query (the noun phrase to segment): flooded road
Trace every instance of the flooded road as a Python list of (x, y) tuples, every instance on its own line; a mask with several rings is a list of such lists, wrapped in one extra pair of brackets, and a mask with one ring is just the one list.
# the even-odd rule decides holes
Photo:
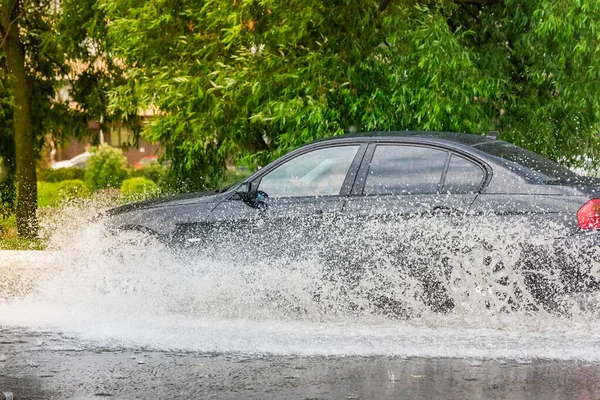
[[(0, 252), (0, 398), (27, 399), (159, 398), (178, 399), (204, 398), (307, 399), (465, 398), (557, 399), (568, 398), (594, 399), (600, 397), (600, 325), (598, 297), (559, 299), (561, 277), (550, 269), (534, 269), (551, 288), (558, 311), (549, 310), (530, 289), (526, 268), (517, 261), (523, 256), (522, 240), (529, 234), (518, 227), (510, 227), (514, 240), (503, 242), (492, 231), (465, 229), (456, 243), (440, 228), (432, 238), (414, 239), (404, 227), (378, 225), (362, 231), (360, 239), (348, 234), (339, 239), (355, 250), (360, 268), (347, 267), (343, 256), (333, 261), (318, 256), (329, 249), (320, 244), (299, 253), (253, 254), (250, 247), (236, 252), (238, 241), (222, 251), (174, 251), (145, 237), (125, 234), (115, 239), (91, 223), (74, 236), (54, 235), (51, 252)], [(599, 259), (579, 260), (577, 249), (571, 249), (578, 266), (600, 277)], [(549, 248), (554, 244), (540, 240), (535, 246)], [(436, 258), (421, 257), (434, 248)]]
[(465, 398), (514, 399), (597, 399), (600, 395), (600, 364), (576, 361), (476, 359), (433, 358), (380, 356), (310, 357), (271, 355), (161, 351), (91, 347), (57, 333), (28, 332), (4, 328), (0, 332), (1, 353), (0, 360), (0, 393), (11, 392), (14, 399), (88, 399), (105, 398), (128, 399), (394, 399), (402, 398), (453, 399)]

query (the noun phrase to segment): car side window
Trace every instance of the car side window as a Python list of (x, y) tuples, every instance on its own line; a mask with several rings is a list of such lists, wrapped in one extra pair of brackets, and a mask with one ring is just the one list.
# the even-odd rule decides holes
[(442, 193), (465, 194), (478, 192), (484, 179), (484, 170), (476, 164), (455, 154), (454, 153), (451, 157), (448, 169), (442, 190)]
[(448, 154), (446, 151), (423, 147), (403, 145), (377, 145), (371, 162), (363, 191), (365, 195), (437, 194)]
[(286, 162), (264, 176), (259, 185), (259, 189), (272, 198), (285, 197), (320, 196), (339, 195), (344, 181), (360, 146), (356, 145), (323, 148), (300, 155)]

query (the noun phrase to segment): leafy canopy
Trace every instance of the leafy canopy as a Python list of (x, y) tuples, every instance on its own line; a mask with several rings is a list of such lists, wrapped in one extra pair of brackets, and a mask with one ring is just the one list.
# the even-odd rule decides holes
[(507, 0), (487, 5), (435, 1), (385, 0), (340, 0), (325, 2), (318, 0), (154, 0), (99, 0), (100, 9), (108, 19), (107, 31), (110, 51), (127, 65), (127, 81), (109, 91), (111, 106), (133, 113), (141, 109), (155, 109), (159, 114), (145, 128), (143, 136), (164, 144), (175, 171), (191, 189), (214, 185), (228, 156), (261, 164), (309, 140), (355, 131), (420, 129), (483, 133), (496, 128), (502, 137), (555, 159), (572, 160), (582, 153), (597, 157), (600, 126), (600, 40), (596, 27), (600, 19), (600, 3), (596, 0), (531, 0), (526, 2)]

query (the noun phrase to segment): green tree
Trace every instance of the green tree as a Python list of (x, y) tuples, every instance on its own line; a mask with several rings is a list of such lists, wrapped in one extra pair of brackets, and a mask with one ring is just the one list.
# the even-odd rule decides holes
[[(8, 122), (12, 118), (12, 123), (4, 125), (0, 142), (0, 154), (10, 167), (16, 179), (16, 212), (19, 235), (34, 238), (37, 234), (36, 210), (37, 206), (36, 183), (36, 163), (45, 135), (51, 133), (58, 142), (65, 136), (78, 137), (88, 135), (87, 122), (94, 119), (109, 123), (111, 118), (119, 118), (120, 115), (106, 115), (104, 108), (106, 91), (110, 83), (121, 76), (119, 68), (108, 58), (102, 46), (105, 33), (105, 19), (96, 6), (95, 0), (65, 0), (60, 2), (43, 0), (1, 0), (0, 5), (0, 86), (1, 122)], [(11, 203), (11, 181), (7, 180), (3, 185), (2, 198), (3, 203)]]
[(600, 48), (597, 25), (600, 20), (600, 3), (595, 0), (468, 1), (360, 0), (292, 0), (284, 2), (273, 0), (174, 0), (170, 1), (98, 0), (110, 21), (107, 32), (111, 50), (127, 64), (128, 81), (110, 91), (111, 105), (116, 108), (152, 108), (161, 112), (142, 132), (150, 140), (163, 142), (175, 171), (195, 188), (208, 187), (223, 170), (223, 160), (232, 154), (241, 157), (251, 153), (255, 163), (263, 163), (307, 141), (350, 131), (425, 129), (482, 133), (498, 128), (502, 137), (553, 158), (571, 160), (582, 154), (597, 156), (600, 115)]
[(0, 19), (0, 30), (5, 63), (8, 74), (8, 84), (13, 97), (13, 120), (17, 183), (17, 220), (19, 232), (28, 238), (37, 236), (36, 210), (37, 194), (34, 159), (34, 138), (31, 117), (31, 82), (27, 73), (25, 49), (20, 37), (20, 26), (18, 22), (21, 11), (17, 0), (8, 0), (2, 4)]

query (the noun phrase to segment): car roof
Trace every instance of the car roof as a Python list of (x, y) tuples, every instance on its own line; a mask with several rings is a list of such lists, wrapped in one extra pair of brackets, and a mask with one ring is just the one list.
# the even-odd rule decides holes
[(464, 145), (471, 146), (483, 143), (492, 142), (496, 140), (496, 139), (480, 135), (452, 132), (411, 131), (388, 131), (384, 132), (377, 131), (371, 132), (352, 133), (341, 135), (319, 140), (318, 142), (345, 139), (372, 139), (419, 138), (441, 140), (458, 143)]

